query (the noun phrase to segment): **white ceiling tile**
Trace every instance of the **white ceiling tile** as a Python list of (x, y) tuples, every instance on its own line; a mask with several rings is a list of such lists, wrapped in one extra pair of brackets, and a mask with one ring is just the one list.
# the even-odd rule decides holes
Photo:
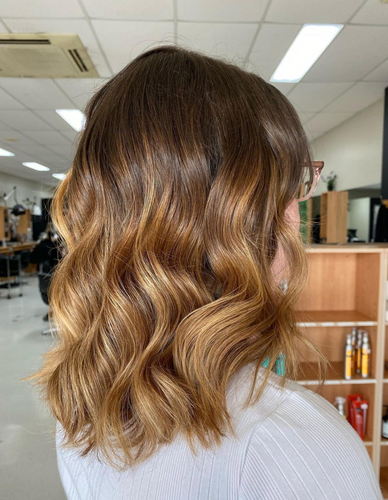
[(3, 33), (8, 33), (9, 31), (3, 22), (0, 19), (0, 31)]
[[(12, 169), (15, 168), (19, 167), (21, 164), (20, 160), (19, 160), (15, 157), (0, 157), (0, 163), (3, 167), (7, 167)], [(13, 199), (13, 197), (11, 200), (12, 203)], [(3, 194), (2, 192), (1, 195)]]
[(108, 2), (92, 0), (82, 0), (89, 17), (96, 19), (105, 19), (109, 20), (113, 19), (126, 20), (172, 20), (174, 16), (173, 7), (173, 0), (144, 0), (140, 1), (136, 0), (111, 0)]
[(269, 0), (211, 0), (198, 0), (194, 1), (190, 0), (177, 0), (177, 12), (178, 20), (191, 21), (224, 22), (257, 22), (261, 21)]
[(182, 41), (184, 45), (189, 47), (194, 50), (204, 51), (208, 55), (212, 57), (224, 57), (238, 65), (242, 65), (248, 52), (257, 28), (257, 24), (221, 23), (200, 23), (178, 22), (178, 42)]
[(14, 153), (20, 149), (31, 147), (35, 144), (33, 140), (13, 130), (7, 129), (9, 130), (0, 130), (0, 142), (2, 145), (1, 147)]
[(70, 161), (67, 160), (52, 152), (46, 154), (44, 153), (35, 155), (34, 157), (37, 162), (48, 167), (54, 173), (60, 170), (68, 169), (71, 165)]
[(63, 2), (48, 0), (16, 0), (1, 0), (0, 5), (0, 17), (13, 17), (18, 18), (22, 17), (33, 18), (59, 18), (63, 17), (68, 18), (80, 18), (85, 17), (77, 0), (67, 0)]
[(311, 131), (309, 130), (305, 130), (306, 135), (309, 142), (311, 143), (321, 135), (324, 135), (319, 133), (315, 134)]
[(76, 105), (82, 111), (88, 101), (94, 94), (108, 79), (69, 79), (55, 79), (55, 81), (65, 93)]
[(285, 0), (272, 0), (270, 7), (265, 17), (265, 21), (284, 23), (296, 23), (300, 24), (309, 23), (342, 23), (346, 22), (363, 2), (364, 0), (307, 0), (299, 0), (295, 1)]
[(43, 165), (48, 167), (54, 173), (60, 169), (62, 170), (70, 168), (71, 163), (67, 160), (63, 158), (56, 154), (49, 152), (49, 154), (43, 154), (45, 153), (34, 155), (34, 160)]
[(263, 24), (260, 29), (259, 33), (249, 57), (250, 63), (256, 67), (256, 72), (265, 79), (269, 80), (278, 65), (284, 56), (300, 29), (301, 25), (273, 24)]
[(297, 84), (293, 83), (277, 82), (270, 82), (271, 85), (275, 87), (280, 91), (284, 94), (282, 95), (288, 96), (291, 91), (295, 88)]
[(302, 82), (297, 85), (295, 89), (289, 93), (288, 98), (292, 103), (296, 109), (306, 112), (318, 112), (329, 104), (340, 95), (352, 86), (354, 83), (306, 83)]
[(19, 152), (19, 157), (21, 157), (21, 161), (37, 161), (38, 157), (46, 155), (50, 153), (52, 154), (49, 149), (42, 145), (33, 142), (32, 144), (28, 145), (21, 143), (17, 143), (17, 149)]
[(382, 62), (387, 57), (388, 37), (388, 29), (385, 27), (348, 25), (342, 30), (302, 80), (305, 82), (346, 82), (360, 80)]
[(54, 145), (52, 146), (61, 145), (68, 145), (72, 143), (63, 135), (56, 131), (29, 131), (24, 134), (29, 137), (38, 143), (44, 145)]
[(37, 115), (50, 125), (53, 129), (65, 132), (66, 131), (71, 131), (73, 130), (71, 126), (56, 113), (54, 109), (50, 110), (34, 110), (34, 113)]
[(18, 161), (14, 158), (0, 158), (0, 171), (21, 178), (38, 183), (42, 189), (48, 189), (48, 186), (51, 182), (52, 177), (50, 172), (43, 172), (35, 171), (22, 165), (22, 163)]
[[(0, 118), (1, 116), (1, 110), (3, 109), (7, 110), (16, 109), (24, 109), (24, 106), (12, 97), (6, 92), (4, 90), (0, 88)], [(0, 79), (1, 83), (2, 79)]]
[(374, 70), (366, 76), (365, 76), (363, 80), (368, 81), (382, 82), (386, 82), (388, 87), (388, 59), (380, 65)]
[(55, 84), (52, 80), (48, 79), (32, 78), (4, 78), (0, 80), (0, 87), (15, 97), (29, 109), (45, 109), (68, 108), (72, 108), (73, 104), (59, 88)]
[[(30, 173), (26, 172), (28, 169), (22, 163), (18, 158), (14, 157), (10, 158), (4, 157), (0, 157), (0, 170), (8, 174), (13, 175), (20, 177), (27, 178), (31, 180), (38, 178), (33, 176), (31, 172)], [(12, 197), (9, 204), (13, 203), (14, 199)]]
[(92, 22), (98, 38), (114, 72), (118, 72), (139, 54), (154, 46), (161, 45), (165, 42), (172, 42), (174, 38), (174, 22), (151, 22), (119, 21), (93, 20)]
[(60, 132), (71, 142), (75, 144), (79, 136), (79, 133), (73, 129), (72, 129), (68, 131), (64, 131)]
[(387, 85), (383, 82), (358, 82), (326, 108), (324, 112), (331, 113), (335, 113), (350, 112), (355, 113), (369, 106), (378, 100), (384, 97), (384, 90)]
[[(1, 132), (6, 131), (8, 131), (10, 127), (7, 124), (0, 121), (0, 129)], [(0, 112), (0, 119), (1, 121), (1, 110)]]
[(388, 4), (379, 2), (381, 0), (368, 0), (361, 8), (354, 17), (351, 21), (351, 23), (368, 24), (380, 24), (378, 25), (388, 24)]
[(316, 113), (307, 113), (299, 110), (298, 115), (300, 119), (302, 124), (304, 124), (312, 118)]
[[(13, 153), (15, 156), (11, 158), (19, 158), (20, 154), (20, 152), (13, 146), (8, 145), (10, 144), (4, 143), (0, 141), (0, 148), (4, 149)], [(1, 193), (1, 187), (0, 189), (0, 195)], [(0, 158), (2, 158), (1, 156)]]
[(66, 143), (68, 144), (59, 144), (55, 145), (51, 144), (47, 144), (47, 149), (67, 158), (71, 158), (74, 156), (75, 150), (75, 145), (70, 142)]
[(6, 124), (9, 128), (14, 129), (20, 131), (27, 131), (31, 130), (36, 131), (42, 131), (51, 130), (51, 126), (46, 123), (37, 116), (30, 110), (2, 110), (0, 116), (0, 121)]
[[(79, 19), (36, 19), (24, 18), (22, 19), (5, 19), (7, 26), (15, 33), (37, 33), (41, 32), (54, 33), (73, 33), (78, 34), (99, 74), (102, 77), (108, 77), (113, 74), (108, 67), (99, 47), (98, 43), (87, 21)], [(65, 7), (68, 2), (62, 2)]]
[(304, 124), (304, 128), (306, 132), (312, 132), (312, 134), (316, 136), (321, 135), (334, 128), (342, 123), (351, 117), (355, 113), (318, 113), (315, 117), (311, 118), (308, 122)]

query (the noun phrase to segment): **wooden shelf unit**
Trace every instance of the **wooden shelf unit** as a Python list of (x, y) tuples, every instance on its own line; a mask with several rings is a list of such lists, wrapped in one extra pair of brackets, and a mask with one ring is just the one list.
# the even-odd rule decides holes
[[(369, 402), (366, 438), (364, 442), (383, 490), (384, 498), (388, 498), (388, 440), (381, 437), (381, 427), (384, 403), (388, 405), (388, 371), (384, 365), (388, 358), (388, 323), (385, 319), (386, 296), (386, 282), (388, 278), (388, 244), (346, 244), (342, 245), (307, 245), (309, 272), (308, 282), (297, 304), (297, 319), (300, 326), (320, 349), (333, 366), (328, 368), (326, 381), (319, 390), (317, 361), (307, 349), (301, 347), (301, 366), (299, 383), (310, 389), (317, 392), (334, 405), (335, 396), (346, 396), (353, 393), (361, 393)], [(371, 360), (371, 378), (363, 378), (357, 375), (350, 381), (343, 379), (343, 351), (347, 334), (351, 332), (353, 326), (368, 331), (370, 335), (372, 351)]]
[(325, 240), (326, 243), (345, 243), (347, 240), (347, 219), (348, 191), (329, 191), (321, 194), (321, 210), (320, 233), (320, 238)]

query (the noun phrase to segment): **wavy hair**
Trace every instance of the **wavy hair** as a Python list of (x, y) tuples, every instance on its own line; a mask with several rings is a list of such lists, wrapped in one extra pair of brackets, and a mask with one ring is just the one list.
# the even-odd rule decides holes
[[(59, 330), (56, 344), (44, 357), (42, 368), (27, 379), (35, 379), (50, 409), (65, 431), (64, 447), (78, 448), (82, 456), (97, 450), (112, 466), (121, 469), (138, 464), (152, 455), (160, 444), (171, 442), (181, 432), (194, 452), (194, 437), (206, 448), (219, 444), (228, 432), (234, 433), (226, 403), (226, 390), (229, 379), (249, 362), (257, 366), (246, 406), (258, 402), (279, 354), (286, 358), (286, 378), (295, 379), (298, 372), (298, 345), (302, 344), (321, 356), (317, 348), (297, 326), (294, 307), (307, 278), (306, 254), (300, 237), (284, 215), (302, 180), (302, 163), (311, 160), (309, 144), (295, 109), (281, 92), (258, 76), (225, 61), (170, 44), (143, 52), (98, 90), (87, 105), (85, 124), (69, 174), (56, 189), (52, 205), (52, 217), (62, 244), (63, 257), (56, 268), (49, 291), (50, 316)], [(286, 255), (288, 291), (284, 294), (273, 274), (271, 265), (280, 246)], [(269, 359), (262, 384), (254, 394), (258, 369)]]

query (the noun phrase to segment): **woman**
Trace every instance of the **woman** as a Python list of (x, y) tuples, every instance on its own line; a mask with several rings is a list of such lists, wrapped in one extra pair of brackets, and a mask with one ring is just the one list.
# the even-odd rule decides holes
[[(304, 345), (326, 360), (297, 327), (293, 307), (306, 280), (306, 257), (299, 233), (298, 200), (311, 196), (323, 164), (312, 163), (307, 139), (293, 106), (275, 87), (231, 64), (174, 46), (164, 46), (144, 52), (101, 88), (87, 105), (86, 122), (71, 170), (57, 190), (53, 204), (53, 220), (65, 244), (65, 256), (58, 265), (50, 290), (54, 321), (59, 329), (59, 341), (35, 376), (57, 421), (57, 461), (68, 499), (269, 499), (286, 498), (369, 499), (382, 498), (369, 456), (357, 434), (328, 401), (294, 382), (298, 374), (298, 349)], [(285, 361), (285, 377), (273, 372), (280, 355)]]

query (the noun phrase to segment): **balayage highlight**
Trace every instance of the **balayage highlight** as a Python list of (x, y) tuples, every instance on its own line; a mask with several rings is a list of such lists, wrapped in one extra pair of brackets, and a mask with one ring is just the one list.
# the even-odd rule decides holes
[[(86, 121), (70, 171), (55, 191), (51, 215), (63, 245), (63, 257), (55, 270), (49, 292), (51, 318), (58, 328), (58, 342), (44, 357), (43, 367), (31, 377), (40, 385), (44, 398), (67, 435), (63, 445), (80, 449), (82, 456), (97, 450), (115, 468), (121, 469), (140, 463), (154, 453), (160, 444), (169, 443), (181, 432), (194, 450), (195, 438), (204, 447), (219, 445), (223, 436), (234, 432), (227, 410), (225, 392), (231, 377), (248, 363), (255, 362), (258, 370), (267, 357), (271, 358), (258, 392), (254, 393), (254, 379), (246, 406), (258, 402), (279, 353), (286, 356), (286, 378), (296, 379), (299, 361), (297, 345), (302, 344), (315, 351), (320, 361), (326, 360), (297, 326), (293, 307), (306, 281), (306, 256), (301, 239), (284, 215), (302, 180), (302, 162), (311, 161), (308, 143), (295, 109), (277, 89), (260, 78), (229, 63), (175, 46), (163, 46), (144, 52), (98, 90), (86, 107)], [(271, 268), (280, 245), (287, 256), (288, 291), (284, 295)]]

